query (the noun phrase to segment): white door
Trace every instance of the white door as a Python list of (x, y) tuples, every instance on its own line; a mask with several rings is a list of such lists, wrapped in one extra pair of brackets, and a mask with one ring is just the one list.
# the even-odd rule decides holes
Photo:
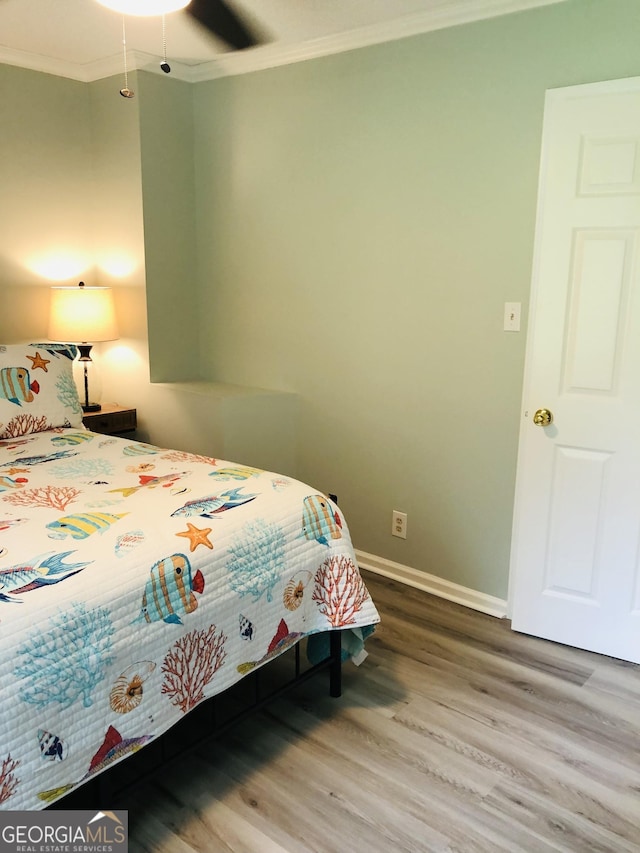
[[(537, 225), (514, 518), (510, 599), (512, 626), (515, 630), (640, 663), (640, 78), (548, 91), (545, 110)], [(550, 409), (554, 420), (548, 427), (533, 424), (537, 409)]]

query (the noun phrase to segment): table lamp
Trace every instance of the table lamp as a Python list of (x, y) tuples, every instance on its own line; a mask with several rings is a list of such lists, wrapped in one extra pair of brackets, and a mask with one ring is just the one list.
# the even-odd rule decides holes
[(93, 412), (101, 410), (101, 404), (89, 401), (88, 365), (92, 360), (90, 354), (93, 343), (115, 340), (119, 337), (118, 333), (112, 289), (108, 287), (86, 287), (82, 281), (76, 286), (54, 286), (51, 290), (51, 303), (48, 335), (51, 341), (77, 344), (79, 352), (78, 362), (83, 363), (84, 381), (84, 401), (81, 405), (84, 412)]

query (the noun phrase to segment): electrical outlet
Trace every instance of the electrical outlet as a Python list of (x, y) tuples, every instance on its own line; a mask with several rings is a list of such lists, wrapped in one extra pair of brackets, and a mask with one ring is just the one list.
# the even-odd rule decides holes
[(407, 539), (407, 514), (393, 509), (392, 516), (392, 535), (403, 539)]

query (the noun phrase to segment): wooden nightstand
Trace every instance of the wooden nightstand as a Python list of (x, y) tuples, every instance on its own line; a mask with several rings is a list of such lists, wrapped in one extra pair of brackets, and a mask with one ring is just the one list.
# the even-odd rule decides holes
[(94, 432), (106, 434), (116, 434), (135, 431), (137, 423), (137, 414), (135, 408), (124, 407), (114, 403), (102, 404), (101, 410), (97, 412), (86, 413), (83, 417), (83, 422), (86, 427)]

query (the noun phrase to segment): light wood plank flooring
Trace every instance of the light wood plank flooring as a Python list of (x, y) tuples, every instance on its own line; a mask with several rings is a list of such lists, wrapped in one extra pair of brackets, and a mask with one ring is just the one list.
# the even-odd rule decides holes
[(640, 851), (640, 667), (513, 633), (507, 623), (365, 572), (366, 581), (383, 621), (366, 645), (370, 655), (360, 668), (345, 665), (344, 694), (339, 700), (328, 698), (326, 678), (317, 678), (232, 729), (223, 739), (204, 744), (197, 754), (174, 764), (158, 778), (137, 790), (129, 801), (130, 853), (361, 853), (508, 851), (512, 853)]

